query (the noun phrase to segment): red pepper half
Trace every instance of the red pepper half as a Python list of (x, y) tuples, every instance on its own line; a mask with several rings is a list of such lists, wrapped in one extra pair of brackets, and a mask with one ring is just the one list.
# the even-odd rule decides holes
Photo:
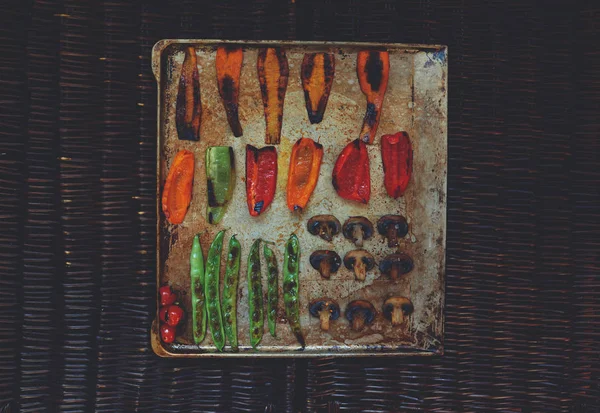
[(246, 145), (246, 192), (248, 209), (251, 216), (257, 216), (267, 209), (273, 200), (276, 188), (277, 178), (277, 152), (275, 146), (269, 146), (259, 149), (251, 145)]
[(403, 195), (409, 183), (412, 173), (413, 154), (412, 147), (409, 136), (406, 132), (399, 132), (393, 135), (382, 135), (381, 148), (384, 172), (384, 184), (387, 192), (391, 197), (396, 198)]
[(370, 199), (370, 169), (368, 153), (366, 145), (361, 139), (357, 139), (345, 147), (340, 154), (334, 167), (332, 183), (339, 196), (345, 199), (351, 200), (367, 204)]

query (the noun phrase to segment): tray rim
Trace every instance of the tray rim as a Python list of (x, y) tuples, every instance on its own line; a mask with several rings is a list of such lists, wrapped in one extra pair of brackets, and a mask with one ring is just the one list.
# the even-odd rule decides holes
[[(151, 348), (156, 355), (162, 358), (250, 358), (254, 357), (263, 358), (313, 358), (326, 357), (345, 358), (374, 356), (379, 357), (406, 357), (413, 356), (424, 357), (443, 356), (445, 347), (445, 328), (446, 310), (445, 306), (447, 242), (447, 204), (446, 208), (446, 227), (443, 235), (444, 241), (444, 286), (442, 316), (442, 339), (439, 347), (430, 351), (424, 350), (404, 351), (400, 350), (382, 351), (333, 352), (329, 351), (317, 352), (309, 352), (289, 350), (278, 352), (262, 352), (258, 351), (238, 352), (202, 352), (182, 353), (169, 351), (160, 340), (158, 329), (158, 316), (159, 306), (157, 290), (160, 285), (160, 219), (161, 207), (160, 193), (161, 185), (160, 172), (162, 137), (161, 128), (162, 111), (161, 106), (161, 86), (160, 69), (162, 53), (172, 44), (186, 44), (191, 43), (205, 47), (226, 44), (239, 44), (251, 47), (277, 46), (296, 47), (308, 46), (319, 47), (371, 47), (376, 48), (399, 49), (407, 51), (442, 51), (447, 59), (448, 55), (448, 45), (432, 44), (382, 42), (315, 41), (283, 40), (235, 40), (213, 39), (161, 39), (154, 44), (151, 54), (151, 67), (157, 86), (157, 105), (156, 178), (155, 201), (156, 213), (156, 260), (155, 267), (156, 273), (155, 288), (156, 312), (149, 331)], [(448, 101), (448, 66), (446, 66), (446, 106)], [(446, 168), (445, 189), (447, 198), (448, 169)], [(448, 138), (446, 120), (446, 143)]]

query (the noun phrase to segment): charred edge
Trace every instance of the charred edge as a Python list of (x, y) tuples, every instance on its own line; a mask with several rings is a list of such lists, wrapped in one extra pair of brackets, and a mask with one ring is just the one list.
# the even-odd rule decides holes
[(251, 152), (255, 163), (258, 163), (260, 150), (252, 145), (247, 144), (247, 151)]
[(230, 165), (232, 172), (232, 174), (235, 169), (234, 154), (233, 148), (230, 145), (229, 149)]
[[(214, 185), (212, 179), (207, 179), (207, 190), (208, 206), (211, 207), (218, 207), (223, 206), (218, 203), (218, 202), (216, 198)], [(209, 219), (212, 214), (213, 213), (209, 214)]]
[(367, 75), (367, 81), (370, 85), (372, 90), (378, 92), (382, 82), (383, 72), (383, 62), (380, 55), (380, 52), (370, 52), (365, 67), (365, 71)]
[(179, 140), (198, 141), (199, 141), (199, 137), (194, 131), (194, 129), (186, 124), (187, 125), (179, 126), (177, 127), (178, 135)]
[(208, 221), (211, 225), (212, 224), (214, 223), (214, 219), (212, 211), (209, 211), (208, 216)]
[(351, 143), (354, 145), (355, 149), (359, 150), (360, 152), (361, 148), (361, 143), (360, 139), (356, 139)]
[(339, 186), (337, 180), (337, 176), (334, 174), (332, 178), (332, 184), (336, 192), (339, 192)]
[(377, 121), (377, 116), (378, 112), (377, 108), (374, 103), (373, 103), (368, 102), (367, 105), (366, 112), (364, 117), (364, 121), (368, 126), (372, 128), (375, 124)]
[(295, 331), (294, 333), (297, 340), (301, 346), (301, 351), (305, 349), (306, 346), (305, 339), (301, 331)]
[(263, 208), (264, 204), (264, 200), (263, 200), (256, 202), (256, 203), (253, 209), (253, 210), (259, 214), (260, 214)]
[(314, 70), (314, 64), (315, 54), (308, 54), (303, 61), (303, 62), (301, 70), (302, 80), (307, 80), (307, 81), (311, 78), (313, 70)]
[(323, 150), (323, 145), (320, 144), (320, 143), (312, 141), (314, 142), (314, 147), (318, 150)]
[(335, 58), (333, 54), (328, 54), (328, 53), (324, 55), (324, 73), (325, 83), (326, 85), (330, 85), (333, 79), (335, 72)]
[(279, 48), (275, 48), (276, 55), (280, 69), (279, 70), (280, 76), (288, 78), (289, 74), (289, 70), (287, 58), (286, 54), (284, 49)]
[(233, 264), (237, 259), (240, 254), (240, 248), (236, 245), (235, 245), (230, 249), (229, 254), (229, 262), (230, 262), (232, 266)]

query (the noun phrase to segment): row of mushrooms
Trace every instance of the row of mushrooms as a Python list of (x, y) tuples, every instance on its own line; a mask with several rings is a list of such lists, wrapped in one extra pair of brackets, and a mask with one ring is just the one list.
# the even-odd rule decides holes
[[(323, 278), (328, 279), (339, 270), (343, 261), (344, 267), (354, 272), (356, 280), (361, 281), (365, 280), (367, 272), (373, 269), (376, 263), (374, 257), (366, 250), (360, 249), (348, 252), (342, 261), (337, 252), (330, 250), (317, 250), (312, 253), (309, 259), (311, 266), (319, 272)], [(409, 272), (413, 269), (414, 265), (412, 258), (408, 255), (404, 253), (395, 253), (387, 256), (380, 262), (379, 269), (381, 273), (388, 276), (395, 281), (401, 276)]]
[[(370, 325), (374, 322), (377, 312), (374, 306), (368, 300), (353, 300), (347, 306), (345, 312), (345, 317), (350, 323), (351, 329), (355, 331), (360, 331), (366, 326)], [(408, 298), (400, 296), (392, 296), (384, 301), (382, 308), (382, 313), (385, 318), (391, 321), (392, 326), (397, 326), (402, 325), (407, 318), (413, 313), (414, 307), (412, 303)], [(338, 319), (340, 315), (340, 308), (336, 301), (329, 298), (320, 298), (311, 302), (309, 306), (309, 311), (312, 316), (320, 319), (320, 326), (322, 330), (328, 331), (330, 326), (330, 321), (334, 321)]]

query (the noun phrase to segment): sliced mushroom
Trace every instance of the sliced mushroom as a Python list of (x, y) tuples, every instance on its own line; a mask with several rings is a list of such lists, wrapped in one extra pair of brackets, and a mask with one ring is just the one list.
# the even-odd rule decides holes
[(344, 223), (342, 231), (345, 238), (350, 240), (358, 247), (363, 247), (363, 241), (369, 239), (373, 235), (374, 229), (372, 224), (367, 218), (360, 216), (351, 217)]
[(341, 265), (341, 259), (339, 255), (334, 251), (326, 250), (316, 250), (311, 254), (310, 259), (310, 263), (313, 268), (319, 271), (319, 272), (323, 278), (329, 279), (331, 275), (337, 271)]
[(398, 296), (394, 297), (391, 297), (385, 300), (382, 308), (384, 317), (389, 320), (391, 320), (392, 326), (397, 326), (403, 324), (405, 318), (411, 315), (414, 311), (414, 307), (411, 301), (405, 297)]
[(346, 318), (350, 322), (352, 330), (359, 331), (363, 329), (365, 325), (369, 325), (373, 323), (376, 313), (374, 306), (368, 301), (363, 300), (354, 300), (348, 304), (345, 313)]
[(387, 238), (389, 247), (398, 247), (398, 239), (406, 236), (408, 232), (408, 224), (405, 217), (398, 215), (385, 215), (378, 220), (377, 227), (379, 233)]
[(372, 270), (375, 265), (375, 261), (373, 257), (370, 253), (365, 250), (354, 250), (347, 253), (344, 258), (344, 264), (347, 269), (353, 270), (356, 279), (360, 281), (364, 281), (366, 277), (366, 272)]
[(313, 235), (318, 235), (323, 239), (327, 241), (331, 241), (333, 236), (337, 235), (341, 229), (341, 225), (338, 219), (332, 215), (316, 215), (308, 220), (307, 224), (307, 228), (309, 232)]
[(398, 253), (389, 255), (382, 260), (379, 265), (379, 268), (382, 274), (385, 274), (390, 276), (393, 281), (397, 280), (399, 276), (409, 273), (413, 269), (414, 265), (413, 261), (411, 257), (404, 253)]
[(312, 301), (309, 306), (309, 311), (312, 316), (320, 318), (320, 325), (322, 330), (327, 331), (329, 330), (330, 320), (337, 320), (340, 315), (340, 308), (338, 304), (334, 300), (327, 298), (321, 298)]

